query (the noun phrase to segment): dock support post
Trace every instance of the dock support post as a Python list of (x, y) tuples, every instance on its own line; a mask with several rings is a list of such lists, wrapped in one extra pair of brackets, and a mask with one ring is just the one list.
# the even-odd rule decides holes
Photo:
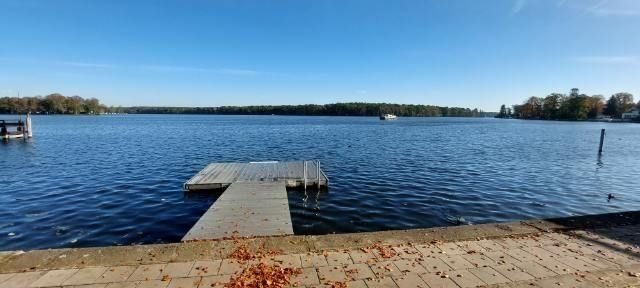
[(307, 161), (305, 161), (307, 160), (303, 161), (303, 170), (304, 186), (305, 190), (306, 190), (307, 184)]
[(602, 154), (603, 149), (603, 145), (605, 134), (605, 129), (601, 129), (601, 132), (599, 145), (598, 154)]
[(321, 184), (320, 179), (321, 181), (320, 164), (320, 160), (317, 160), (317, 172), (316, 170), (317, 178), (317, 189), (320, 190)]
[[(25, 135), (29, 138), (31, 138), (33, 137), (32, 128), (32, 122), (30, 112), (27, 114), (26, 121), (26, 129), (27, 135)], [(26, 140), (26, 137), (25, 138)]]

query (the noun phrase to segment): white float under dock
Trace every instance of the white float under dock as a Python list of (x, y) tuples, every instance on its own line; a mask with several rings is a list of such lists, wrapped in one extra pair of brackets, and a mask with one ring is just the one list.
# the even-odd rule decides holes
[(263, 162), (241, 163), (216, 163), (210, 164), (184, 184), (184, 190), (189, 191), (196, 191), (226, 189), (216, 201), (184, 236), (182, 241), (217, 239), (234, 236), (243, 237), (286, 235), (293, 235), (293, 230), (287, 195), (287, 187), (304, 188), (322, 188), (328, 186), (328, 179), (325, 173), (321, 170), (319, 161), (298, 161), (294, 162)]

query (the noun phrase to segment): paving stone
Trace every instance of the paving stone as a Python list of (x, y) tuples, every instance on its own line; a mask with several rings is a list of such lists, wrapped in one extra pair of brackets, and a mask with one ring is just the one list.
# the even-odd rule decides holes
[(64, 287), (77, 288), (106, 288), (107, 284), (105, 283), (97, 283), (95, 284), (86, 284), (82, 285), (66, 286)]
[(317, 254), (313, 253), (315, 254), (311, 254), (303, 255), (301, 257), (302, 266), (303, 268), (312, 267), (317, 267), (328, 266), (328, 263), (324, 255), (320, 254)]
[(137, 282), (118, 282), (116, 283), (108, 283), (105, 288), (137, 288)]
[(464, 258), (462, 255), (456, 255), (452, 256), (446, 256), (439, 258), (455, 270), (461, 270), (465, 269), (476, 268), (476, 266), (475, 266), (466, 260)]
[(406, 275), (396, 276), (392, 277), (392, 278), (397, 285), (401, 288), (427, 288), (429, 287), (420, 276), (416, 273), (407, 273)]
[[(293, 254), (291, 255), (280, 255), (276, 256), (271, 259), (269, 259), (269, 262), (274, 262), (279, 264), (284, 267), (289, 268), (300, 268), (302, 267), (301, 262), (301, 258), (299, 254)], [(349, 257), (348, 253), (345, 253), (347, 257)]]
[(398, 287), (392, 278), (387, 277), (385, 278), (377, 279), (365, 280), (365, 282), (368, 288), (393, 288)]
[(340, 266), (326, 266), (324, 267), (317, 267), (316, 270), (318, 272), (318, 276), (321, 283), (332, 282), (344, 282), (348, 280), (348, 278), (345, 273), (343, 268)]
[(305, 286), (316, 285), (320, 284), (317, 272), (315, 268), (310, 267), (308, 268), (303, 268), (302, 270), (302, 274), (296, 275), (291, 278), (291, 282), (292, 284), (296, 284), (296, 286)]
[(528, 253), (521, 249), (509, 249), (511, 250), (506, 250), (505, 253), (513, 258), (523, 262), (529, 261), (533, 261), (538, 260), (538, 258)]
[(218, 274), (226, 275), (229, 274), (234, 274), (242, 271), (243, 269), (246, 265), (235, 259), (223, 259), (221, 263), (220, 269)]
[(477, 241), (477, 244), (483, 248), (485, 250), (482, 252), (491, 252), (504, 251), (505, 247), (496, 242), (497, 241), (486, 239), (481, 240)]
[(172, 278), (167, 288), (199, 288), (197, 287), (201, 285), (202, 277), (190, 277), (186, 278)]
[(492, 268), (512, 281), (520, 281), (533, 279), (534, 277), (529, 274), (528, 274), (521, 269), (522, 268), (517, 267), (512, 264), (507, 264), (503, 265), (493, 266)]
[(560, 246), (554, 245), (549, 245), (541, 247), (544, 249), (552, 253), (561, 257), (566, 256), (573, 256), (573, 253), (572, 253), (565, 248)]
[(591, 265), (583, 261), (582, 261), (575, 256), (564, 256), (566, 257), (561, 257), (557, 258), (558, 261), (569, 266), (578, 271), (590, 271), (597, 270), (597, 267)]
[(28, 272), (18, 273), (12, 277), (9, 278), (2, 282), (2, 288), (23, 288), (28, 287), (34, 282), (36, 281), (47, 272), (38, 271), (40, 272)]
[(479, 278), (485, 283), (491, 285), (510, 282), (510, 280), (505, 277), (494, 269), (490, 267), (481, 267), (479, 268), (469, 269), (468, 271)]
[(450, 271), (450, 278), (457, 284), (461, 287), (465, 288), (470, 287), (475, 287), (480, 286), (486, 284), (482, 280), (472, 273), (467, 271), (468, 270), (463, 270), (459, 271)]
[(338, 265), (342, 265), (353, 264), (353, 262), (348, 252), (327, 252), (326, 254), (326, 258), (329, 266)]
[(162, 275), (165, 264), (149, 264), (147, 265), (142, 265), (138, 266), (128, 279), (128, 281), (139, 281), (154, 280), (158, 280), (162, 278)]
[(459, 287), (454, 281), (450, 279), (451, 275), (446, 275), (449, 277), (443, 277), (443, 275), (432, 273), (427, 273), (419, 276), (427, 283), (429, 287), (434, 288), (457, 288)]
[[(403, 259), (398, 255), (397, 251), (393, 256), (388, 255), (390, 253), (386, 253), (388, 254), (386, 255), (382, 255), (380, 250), (378, 249), (371, 249), (371, 253), (375, 256), (378, 261), (394, 261)], [(383, 250), (384, 249), (386, 250), (395, 252), (395, 250), (390, 246), (384, 246)]]
[(466, 254), (468, 255), (463, 255), (463, 258), (476, 267), (485, 267), (498, 264), (497, 261), (496, 261), (485, 255), (479, 254)]
[(518, 267), (527, 273), (537, 278), (541, 278), (554, 276), (558, 275), (558, 274), (547, 268), (533, 261), (526, 261), (528, 262), (524, 262), (513, 264)]
[(355, 281), (350, 281), (346, 282), (347, 288), (368, 288), (364, 280), (359, 280)]
[(596, 287), (597, 283), (592, 282), (582, 277), (571, 274), (561, 275), (554, 277), (550, 278), (538, 279), (534, 281), (535, 287), (559, 287), (582, 288), (589, 288)]
[(2, 283), (2, 282), (7, 280), (13, 276), (17, 274), (13, 273), (6, 273), (4, 274), (0, 274), (0, 283)]
[(367, 264), (361, 263), (357, 263), (359, 264), (350, 264), (345, 266), (344, 269), (345, 275), (351, 280), (360, 280), (370, 278), (375, 278), (375, 276), (373, 272)]
[(92, 267), (88, 268), (83, 268), (78, 271), (73, 275), (65, 280), (62, 285), (75, 285), (94, 284), (100, 276), (106, 272), (106, 267)]
[(429, 272), (447, 271), (452, 269), (452, 268), (439, 258), (429, 258), (418, 262)]
[(524, 238), (521, 238), (513, 239), (521, 248), (524, 247), (539, 247), (543, 246), (536, 237), (528, 237)]
[(193, 266), (189, 274), (190, 277), (201, 276), (206, 276), (217, 275), (220, 269), (221, 264), (223, 260), (210, 260), (208, 261), (196, 261)]
[(64, 270), (52, 270), (47, 272), (37, 280), (30, 285), (30, 287), (39, 287), (58, 286), (62, 285), (62, 283), (76, 273), (80, 269), (68, 269)]
[(443, 253), (443, 251), (438, 247), (434, 245), (417, 245), (413, 247), (415, 248), (425, 257), (441, 257)]
[(153, 280), (147, 280), (143, 281), (138, 281), (136, 282), (137, 284), (136, 288), (163, 288), (168, 286), (170, 282), (169, 281)]
[(455, 243), (453, 242), (444, 242), (446, 243), (442, 243), (435, 245), (442, 250), (444, 254), (449, 255), (462, 255), (467, 253)]
[(495, 239), (494, 241), (505, 248), (505, 250), (517, 249), (522, 247), (522, 245), (514, 240), (510, 238), (504, 238), (500, 239)]
[(414, 259), (421, 258), (422, 254), (416, 248), (406, 246), (408, 247), (392, 247), (393, 250), (396, 251), (397, 255), (398, 256), (403, 259)]
[(622, 266), (627, 266), (631, 265), (638, 264), (637, 258), (632, 257), (628, 255), (622, 254), (624, 253), (619, 253), (612, 251), (601, 251), (596, 254), (596, 255), (606, 260)]
[(503, 251), (499, 251), (495, 252), (484, 252), (483, 255), (488, 257), (493, 260), (499, 265), (504, 264), (512, 264), (516, 263), (520, 261), (507, 254)]
[(584, 255), (589, 255), (596, 254), (596, 251), (593, 250), (586, 245), (582, 242), (577, 240), (572, 241), (574, 242), (565, 243), (567, 244), (563, 246), (569, 251), (567, 252), (571, 252), (575, 254)]
[(188, 277), (189, 274), (191, 270), (195, 264), (195, 262), (171, 262), (173, 263), (168, 263), (164, 268), (162, 272), (162, 276), (164, 277), (165, 275), (171, 278)]
[(350, 255), (353, 262), (357, 264), (360, 263), (369, 263), (377, 261), (376, 257), (373, 253), (369, 251), (357, 250), (352, 250), (354, 251), (349, 251), (349, 255)]
[(380, 278), (380, 277), (397, 276), (402, 274), (401, 272), (395, 265), (392, 261), (379, 261), (381, 262), (373, 263), (369, 264), (369, 266), (375, 275)]
[(558, 257), (558, 255), (550, 252), (540, 247), (523, 247), (522, 250), (532, 255), (537, 258), (539, 259), (537, 260), (548, 258), (554, 258)]
[(578, 258), (586, 263), (598, 268), (599, 269), (618, 269), (622, 266), (617, 264), (603, 258), (599, 256), (593, 254), (591, 255), (578, 256)]
[(104, 273), (97, 278), (96, 283), (104, 283), (119, 282), (123, 282), (129, 279), (129, 278), (137, 268), (136, 266), (118, 266), (114, 267), (108, 267)]
[(640, 277), (631, 276), (628, 272), (624, 272), (624, 273), (619, 270), (615, 270), (613, 271), (610, 270), (606, 271), (598, 271), (591, 273), (584, 273), (586, 274), (585, 278), (591, 282), (599, 285), (603, 287), (640, 287)]
[(229, 283), (231, 279), (232, 275), (217, 275), (213, 276), (208, 276), (202, 277), (202, 279), (200, 287), (205, 288), (209, 288), (213, 287), (220, 288), (224, 287), (224, 284)]
[(413, 260), (409, 260), (405, 259), (403, 260), (393, 261), (393, 262), (398, 269), (402, 272), (410, 272), (414, 273), (421, 274), (427, 273), (427, 270), (421, 265), (419, 261)]
[(541, 265), (558, 274), (566, 274), (575, 272), (577, 270), (552, 258), (547, 259), (535, 261), (537, 263)]
[(461, 241), (463, 242), (458, 242), (457, 244), (462, 250), (466, 252), (466, 254), (474, 254), (484, 252), (486, 249), (478, 244), (479, 241)]

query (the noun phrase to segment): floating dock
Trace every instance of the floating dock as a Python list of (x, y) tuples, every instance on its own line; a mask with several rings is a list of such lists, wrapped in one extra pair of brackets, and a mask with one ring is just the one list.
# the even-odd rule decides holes
[(290, 188), (319, 187), (325, 187), (328, 183), (328, 179), (325, 173), (321, 169), (319, 161), (294, 161), (290, 162), (261, 162), (239, 163), (214, 163), (210, 164), (184, 184), (184, 191), (210, 190), (223, 189), (237, 182), (284, 182), (286, 186)]
[(319, 189), (328, 185), (328, 179), (325, 173), (321, 170), (319, 161), (297, 161), (295, 162), (263, 162), (241, 163), (216, 163), (210, 164), (184, 184), (184, 190), (189, 191), (196, 191), (226, 189), (216, 201), (184, 236), (182, 241), (217, 239), (234, 236), (241, 237), (287, 235), (293, 235), (293, 230), (286, 188), (314, 188)]
[[(33, 138), (31, 117), (28, 113), (24, 122), (22, 119), (16, 120), (0, 120), (0, 139), (10, 139), (25, 138), (23, 139)], [(10, 127), (15, 127), (15, 131), (11, 131)]]

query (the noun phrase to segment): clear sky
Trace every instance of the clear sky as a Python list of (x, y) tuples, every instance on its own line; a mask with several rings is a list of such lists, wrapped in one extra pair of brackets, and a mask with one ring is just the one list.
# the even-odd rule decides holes
[(451, 0), (417, 1), (335, 0), (248, 1), (232, 0), (189, 1), (61, 0), (1, 0), (0, 5), (0, 96), (43, 95), (55, 92), (101, 99), (107, 105), (197, 106), (322, 103), (353, 101), (409, 103), (468, 107), (496, 111), (499, 105), (519, 103), (529, 96), (544, 96), (552, 92), (566, 92), (577, 86), (583, 93), (608, 95), (625, 90), (640, 98), (640, 0)]

